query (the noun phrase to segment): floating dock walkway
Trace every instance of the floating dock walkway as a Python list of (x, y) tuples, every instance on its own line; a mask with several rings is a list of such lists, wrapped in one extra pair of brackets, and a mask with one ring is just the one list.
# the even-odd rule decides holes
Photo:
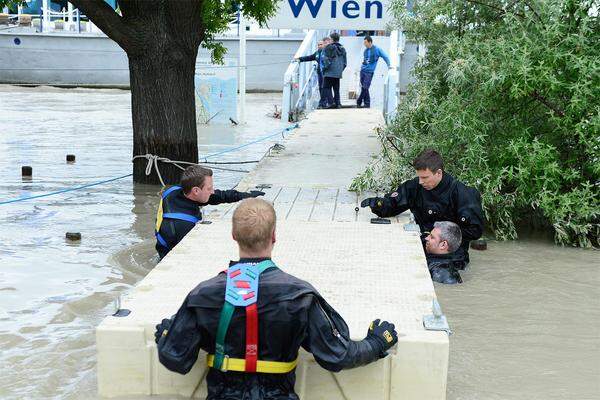
[[(400, 400), (445, 400), (449, 345), (446, 332), (424, 330), (422, 316), (431, 314), (435, 291), (428, 272), (418, 233), (403, 229), (409, 222), (409, 213), (402, 214), (387, 225), (370, 224), (371, 213), (366, 209), (354, 210), (365, 196), (347, 191), (350, 182), (381, 149), (374, 128), (384, 123), (380, 111), (373, 109), (341, 109), (312, 112), (283, 143), (285, 147), (266, 157), (238, 185), (240, 191), (264, 186), (265, 198), (273, 202), (277, 213), (277, 241), (273, 258), (280, 268), (312, 283), (347, 322), (353, 339), (364, 339), (369, 323), (377, 317), (396, 323), (400, 341), (388, 357), (368, 366), (333, 374), (319, 367), (310, 354), (301, 351), (297, 374), (296, 390), (302, 399), (311, 400)], [(164, 318), (174, 314), (189, 291), (199, 283), (223, 270), (231, 259), (237, 259), (237, 248), (231, 237), (231, 216), (234, 204), (205, 209), (204, 218), (213, 222), (199, 225), (122, 300), (121, 308), (132, 311), (127, 317), (107, 317), (97, 329), (98, 371), (98, 394), (106, 397), (156, 395), (177, 395), (187, 398), (206, 398), (206, 360), (202, 350), (194, 368), (185, 376), (170, 372), (159, 363), (154, 338), (154, 326)]]

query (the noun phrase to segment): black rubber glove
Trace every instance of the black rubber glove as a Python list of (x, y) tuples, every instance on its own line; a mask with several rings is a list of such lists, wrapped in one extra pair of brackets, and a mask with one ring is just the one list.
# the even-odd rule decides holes
[(254, 190), (248, 192), (250, 195), (250, 197), (254, 197), (255, 198), (260, 196), (264, 196), (265, 194), (265, 192)]
[(172, 322), (171, 319), (163, 319), (160, 324), (156, 325), (156, 330), (154, 335), (155, 337), (155, 341), (158, 345), (158, 343), (161, 337), (167, 333), (169, 328), (170, 328)]
[(384, 321), (380, 322), (380, 319), (376, 319), (371, 324), (368, 331), (367, 337), (365, 338), (374, 348), (379, 350), (381, 356), (385, 356), (387, 350), (397, 343), (398, 339), (394, 324)]
[(361, 205), (360, 203), (361, 208), (370, 207), (374, 204), (375, 198), (367, 198), (363, 200), (362, 199)]
[(367, 198), (362, 201), (360, 205), (361, 205), (362, 208), (367, 207), (373, 208), (374, 207), (380, 207), (382, 204), (380, 200), (382, 200), (381, 199), (377, 197), (373, 197), (371, 198)]

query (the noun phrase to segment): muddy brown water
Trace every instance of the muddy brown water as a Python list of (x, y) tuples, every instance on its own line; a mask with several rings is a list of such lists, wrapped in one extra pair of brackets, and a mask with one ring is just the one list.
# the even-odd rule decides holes
[(436, 292), (454, 333), (450, 338), (450, 361), (448, 379), (448, 399), (454, 400), (499, 399), (557, 400), (564, 399), (592, 400), (600, 397), (600, 253), (596, 251), (557, 247), (548, 240), (530, 238), (522, 241), (504, 242), (489, 242), (487, 251), (471, 251), (471, 268), (462, 274), (465, 283), (455, 286), (436, 285)]
[[(142, 279), (156, 262), (153, 246), (153, 225), (159, 187), (132, 184), (130, 178), (100, 186), (31, 201), (0, 205), (0, 399), (84, 399), (96, 397), (94, 329), (107, 314), (113, 313), (116, 299)], [(490, 242), (486, 252), (473, 251), (471, 268), (463, 274), (464, 284), (459, 286), (436, 285), (436, 291), (454, 332), (450, 339), (449, 400), (502, 399), (600, 399), (600, 252), (557, 247), (547, 240), (527, 240), (512, 242)], [(0, 201), (44, 193), (126, 174), (130, 171), (131, 142), (130, 93), (126, 91), (77, 89), (27, 88), (0, 85)], [(249, 95), (249, 122), (245, 127), (211, 126), (199, 131), (199, 154), (222, 151), (258, 138), (282, 126), (267, 116), (280, 101), (280, 94)], [(259, 158), (273, 142), (267, 141), (224, 156), (221, 160), (246, 160)], [(242, 174), (222, 171), (215, 174), (216, 187), (233, 187)], [(20, 174), (20, 165), (33, 165), (33, 180), (23, 183)], [(77, 244), (64, 241), (66, 231), (82, 232), (82, 241)], [(65, 164), (66, 153), (78, 156), (76, 164)]]

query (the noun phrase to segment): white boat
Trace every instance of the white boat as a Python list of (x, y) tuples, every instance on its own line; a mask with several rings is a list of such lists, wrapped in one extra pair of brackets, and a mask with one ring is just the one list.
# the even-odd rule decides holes
[[(0, 25), (0, 83), (38, 85), (105, 87), (129, 88), (129, 69), (127, 56), (119, 46), (75, 10), (70, 8), (61, 12), (49, 10), (38, 15), (18, 14), (0, 14), (0, 23), (4, 20), (5, 24)], [(282, 78), (292, 57), (302, 42), (305, 35), (304, 31), (260, 29), (257, 25), (250, 25), (246, 35), (246, 90), (251, 91), (282, 91)], [(238, 59), (239, 51), (238, 25), (232, 25), (229, 31), (217, 38), (227, 49), (226, 57)], [(206, 59), (210, 57), (206, 49), (201, 49), (197, 59)]]

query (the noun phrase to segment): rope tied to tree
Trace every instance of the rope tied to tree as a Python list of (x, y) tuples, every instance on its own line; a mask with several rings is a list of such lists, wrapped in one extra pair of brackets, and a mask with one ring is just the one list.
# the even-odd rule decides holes
[[(200, 157), (200, 159), (204, 162), (194, 163), (183, 161), (173, 161), (168, 158), (148, 153), (143, 155), (137, 155), (132, 158), (132, 162), (139, 158), (143, 158), (147, 160), (147, 163), (145, 171), (146, 176), (149, 176), (154, 168), (163, 187), (166, 186), (160, 172), (158, 164), (159, 162), (171, 164), (182, 170), (182, 172), (185, 168), (178, 164), (187, 165), (193, 165), (210, 164), (210, 168), (219, 170), (235, 172), (242, 172), (247, 173), (251, 171), (247, 170), (225, 168), (215, 166), (211, 164), (227, 164), (224, 162), (209, 162), (208, 159), (217, 156), (236, 151), (240, 149), (251, 145), (274, 137), (280, 135), (284, 138), (286, 133), (298, 127), (297, 122), (284, 128), (280, 129), (275, 132), (262, 137), (255, 140), (235, 147)], [(278, 146), (282, 146), (276, 143), (268, 149), (265, 155), (270, 154), (271, 150), (279, 150)], [(259, 161), (255, 161), (229, 162), (232, 164), (254, 163)]]
[[(160, 172), (159, 165), (158, 163), (160, 162), (173, 165), (183, 171), (186, 168), (179, 164), (186, 165), (200, 165), (200, 163), (195, 163), (183, 161), (175, 161), (168, 158), (155, 155), (148, 153), (143, 155), (137, 155), (132, 158), (132, 161), (142, 158), (147, 160), (145, 171), (145, 175), (147, 176), (151, 175), (153, 169), (155, 170), (161, 184), (164, 188), (166, 186)], [(235, 172), (242, 172), (246, 173), (250, 172), (249, 170), (235, 169), (211, 166), (212, 169), (216, 169), (221, 170)]]

